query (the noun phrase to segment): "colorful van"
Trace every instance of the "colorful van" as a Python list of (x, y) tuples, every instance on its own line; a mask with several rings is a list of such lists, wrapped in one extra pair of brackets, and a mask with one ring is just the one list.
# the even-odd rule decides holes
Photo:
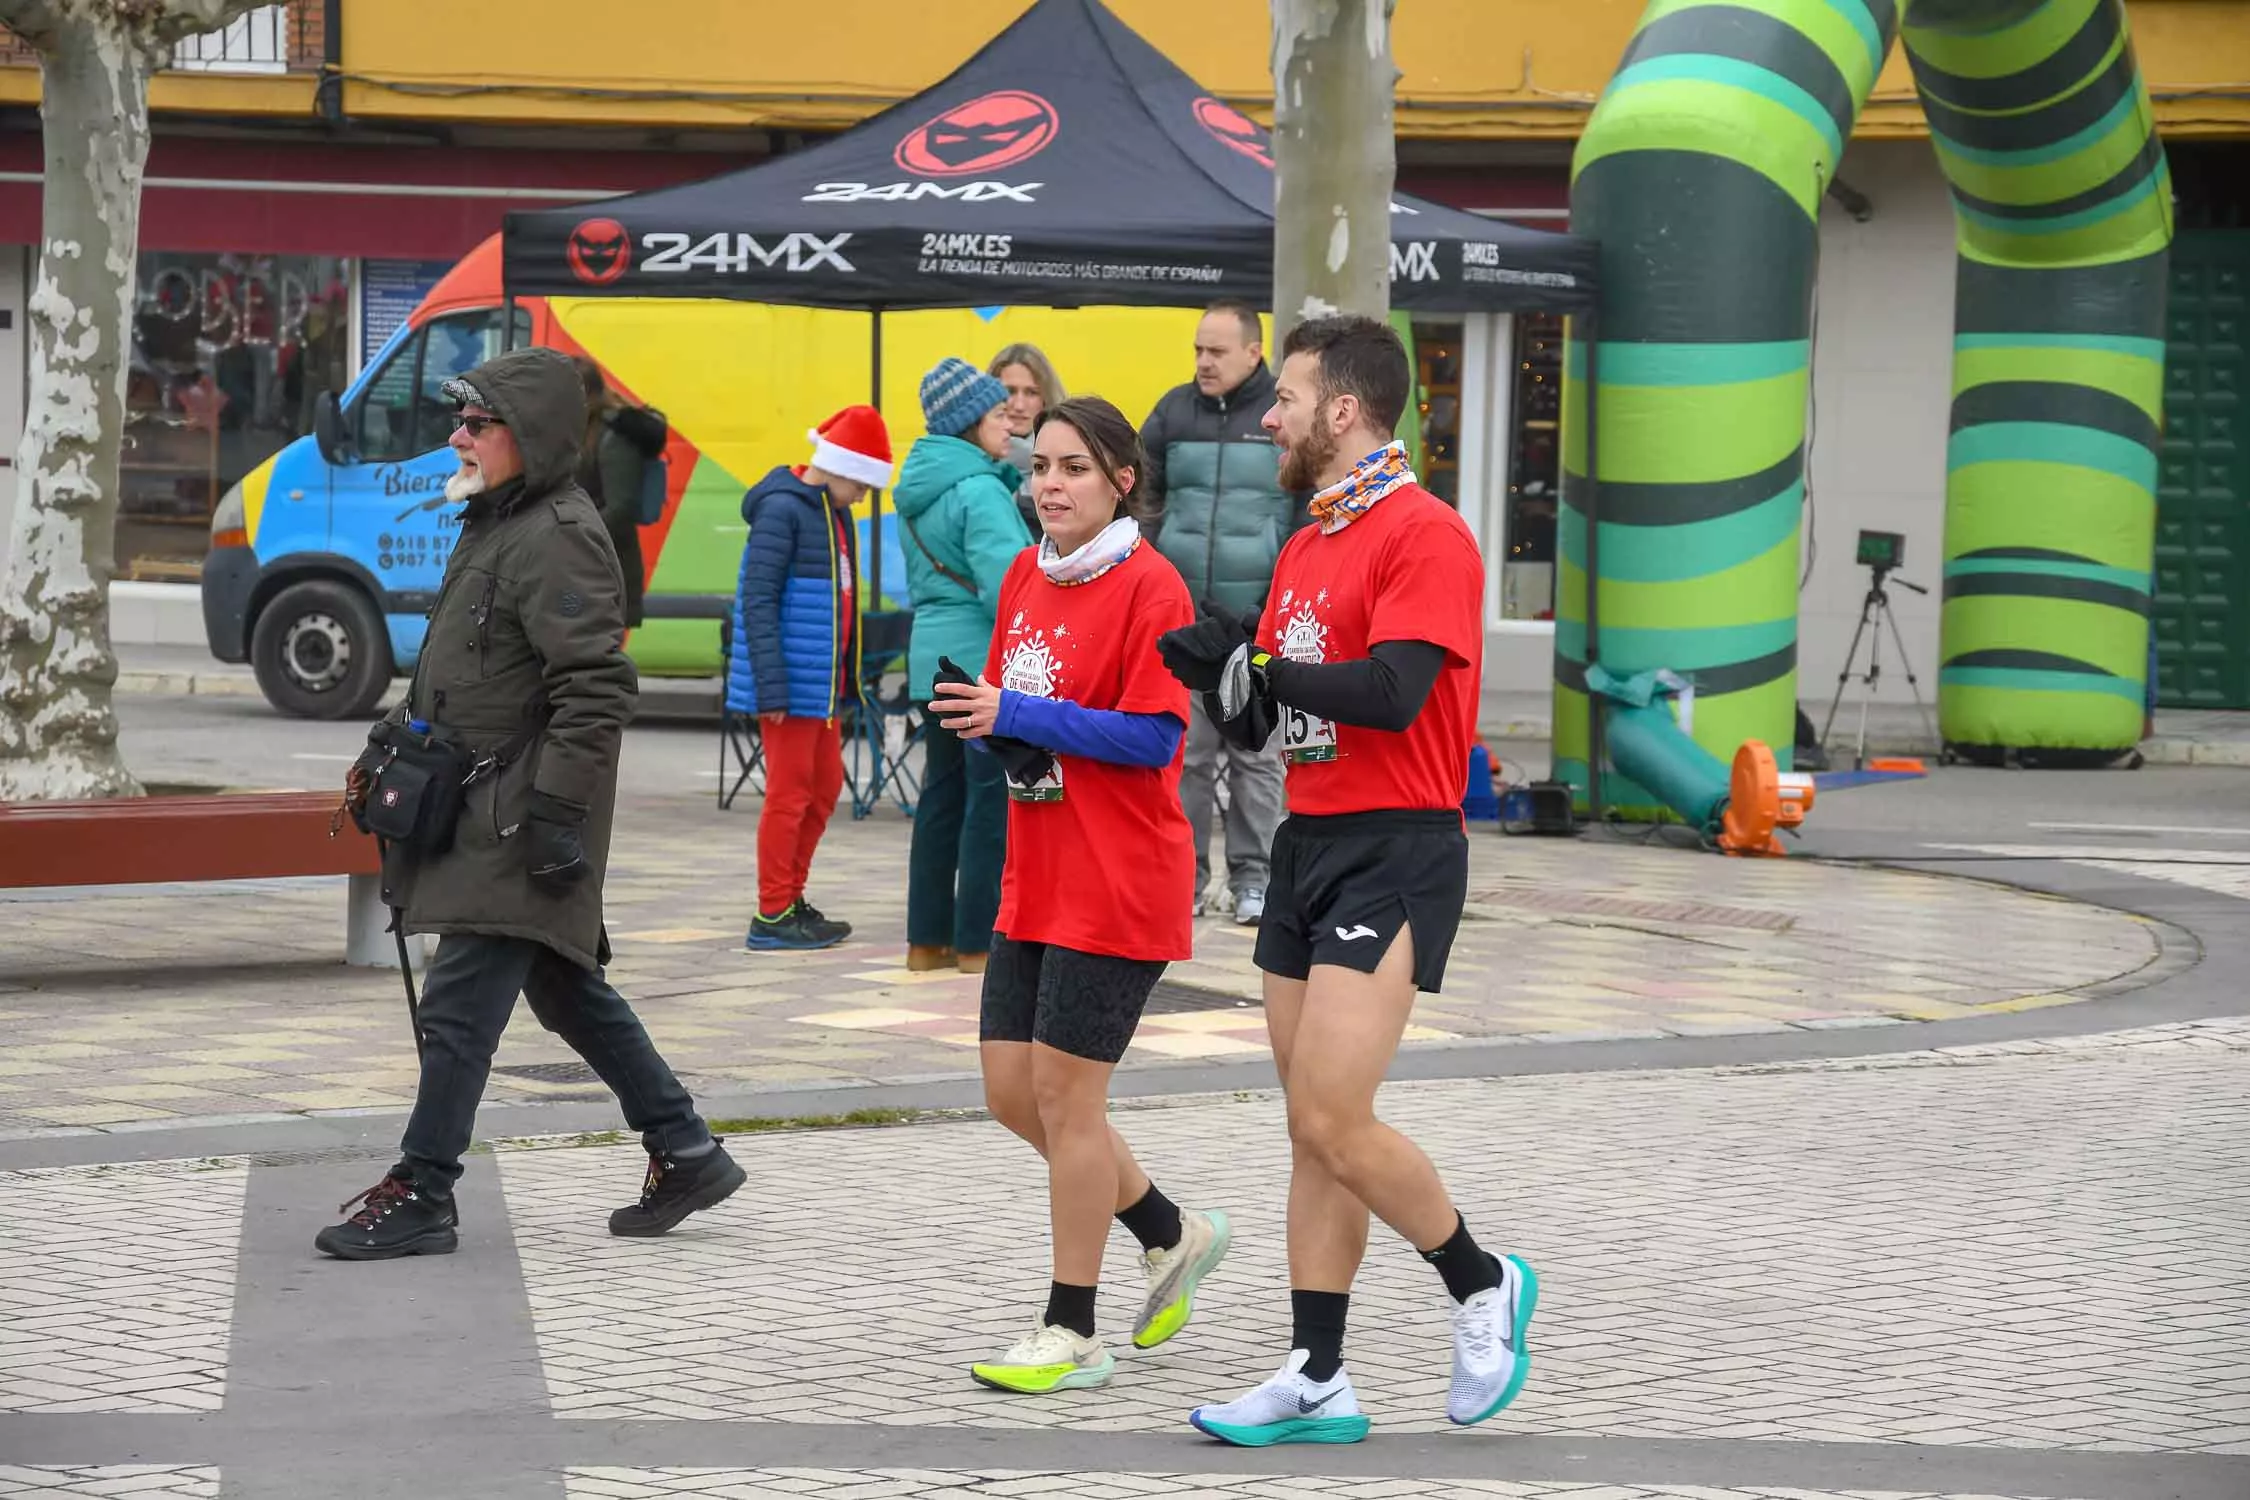
[[(497, 236), (453, 267), (339, 398), (323, 398), (314, 434), (290, 444), (228, 491), (216, 513), (201, 588), (208, 643), (219, 660), (251, 663), (267, 700), (289, 716), (336, 719), (370, 714), (396, 675), (412, 671), (458, 521), (444, 497), (453, 413), (439, 387), (507, 345)], [(647, 620), (626, 645), (644, 676), (715, 676), (745, 531), (739, 508), (745, 489), (775, 465), (805, 461), (810, 427), (837, 408), (869, 398), (874, 331), (868, 314), (708, 300), (530, 298), (514, 304), (515, 341), (591, 355), (621, 394), (662, 411), (670, 421), (669, 491), (661, 519), (642, 530)], [(1104, 394), (1137, 420), (1191, 371), (1195, 310), (991, 308), (884, 314), (882, 403), (898, 457), (920, 433), (919, 376), (948, 353), (982, 363), (1006, 343), (1028, 340), (1046, 350), (1071, 390)], [(871, 514), (863, 502), (860, 519), (865, 596), (902, 603), (906, 570), (896, 527), (880, 527), (880, 548), (870, 548)]]

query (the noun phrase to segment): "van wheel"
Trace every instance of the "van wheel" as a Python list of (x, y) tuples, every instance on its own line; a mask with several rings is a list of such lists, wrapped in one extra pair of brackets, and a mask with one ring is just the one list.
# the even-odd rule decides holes
[(291, 717), (330, 720), (369, 716), (380, 702), (393, 676), (393, 662), (383, 618), (361, 591), (347, 584), (323, 580), (292, 585), (273, 599), (259, 614), (252, 635), (251, 658), (256, 678), (269, 703)]

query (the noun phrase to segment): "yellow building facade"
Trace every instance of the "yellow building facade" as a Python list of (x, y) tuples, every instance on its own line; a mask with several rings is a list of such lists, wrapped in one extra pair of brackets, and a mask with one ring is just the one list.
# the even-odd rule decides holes
[[(151, 97), (157, 111), (248, 117), (317, 115), (322, 72), (341, 79), (340, 110), (349, 119), (665, 131), (836, 131), (930, 85), (1027, 8), (1027, 0), (840, 0), (822, 7), (768, 0), (649, 0), (624, 8), (603, 0), (483, 0), (468, 13), (452, 0), (304, 0), (284, 7), (291, 53), (277, 71), (197, 70), (165, 74)], [(1393, 20), (1398, 133), (1408, 140), (1514, 141), (1574, 138), (1646, 5), (1632, 0), (1407, 0)], [(2130, 0), (2134, 39), (2167, 136), (2232, 135), (2250, 130), (2250, 5), (2238, 0)], [(1221, 97), (1257, 115), (1271, 104), (1269, 7), (1264, 0), (1107, 0), (1114, 12)], [(1924, 134), (1904, 58), (1894, 54), (1859, 128), (1865, 138)], [(0, 106), (37, 102), (37, 75), (21, 52), (0, 48)]]

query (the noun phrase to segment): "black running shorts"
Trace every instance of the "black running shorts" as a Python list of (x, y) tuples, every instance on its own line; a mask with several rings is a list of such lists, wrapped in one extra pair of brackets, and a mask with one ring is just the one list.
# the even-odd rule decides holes
[(1113, 1064), (1122, 1058), (1134, 1035), (1146, 1002), (1167, 966), (1165, 962), (1092, 954), (1055, 945), (1016, 942), (996, 933), (990, 952), (982, 990), (980, 1041), (1039, 1043), (1084, 1059)]
[(1266, 908), (1256, 939), (1255, 961), (1260, 970), (1288, 979), (1306, 979), (1313, 965), (1336, 965), (1364, 973), (1374, 973), (1401, 928), (1411, 924), (1416, 987), (1423, 992), (1439, 991), (1467, 893), (1468, 848), (1459, 813), (1448, 810), (1380, 810), (1332, 816), (1290, 816), (1279, 825), (1274, 842)]

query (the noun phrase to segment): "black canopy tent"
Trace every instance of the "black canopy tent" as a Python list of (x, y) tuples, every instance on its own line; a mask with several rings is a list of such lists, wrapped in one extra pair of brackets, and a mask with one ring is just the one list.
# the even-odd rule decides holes
[[(504, 279), (511, 294), (709, 297), (864, 310), (1028, 304), (1198, 306), (1223, 296), (1267, 306), (1271, 294), (1274, 182), (1267, 132), (1209, 94), (1096, 0), (1037, 0), (1024, 15), (940, 83), (832, 140), (724, 176), (586, 206), (509, 214), (504, 235)], [(1392, 209), (1393, 304), (1405, 310), (1590, 312), (1596, 284), (1596, 246), (1565, 234), (1530, 231), (1400, 194)]]
[[(831, 140), (720, 177), (584, 206), (510, 214), (504, 223), (503, 278), (507, 295), (722, 298), (871, 312), (874, 401), (882, 386), (881, 312), (888, 309), (1039, 305), (1201, 306), (1223, 297), (1271, 305), (1275, 186), (1269, 133), (1204, 89), (1096, 0), (1036, 0), (1020, 18), (939, 83)], [(1597, 245), (1584, 238), (1517, 227), (1397, 193), (1391, 211), (1392, 306), (1405, 311), (1574, 314), (1587, 349), (1587, 574), (1596, 578), (1595, 429)], [(1589, 585), (1585, 655), (1595, 660), (1596, 615)], [(880, 596), (880, 546), (870, 549), (870, 584)], [(1601, 759), (1599, 715), (1591, 753)]]

